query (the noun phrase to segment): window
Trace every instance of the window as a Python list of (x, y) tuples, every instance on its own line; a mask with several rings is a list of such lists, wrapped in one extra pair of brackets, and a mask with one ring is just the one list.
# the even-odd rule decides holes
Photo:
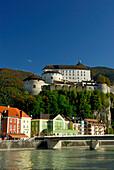
[(68, 78), (71, 79), (71, 77)]
[(11, 124), (12, 123), (12, 119), (10, 119)]
[(53, 79), (53, 77), (50, 78)]
[(34, 122), (32, 122), (32, 125), (34, 125)]
[(19, 125), (18, 128), (19, 130)]
[(28, 124), (27, 127), (28, 129)]
[(27, 122), (28, 124), (28, 119)]
[(38, 122), (36, 122), (36, 125), (38, 125)]
[(14, 118), (14, 123), (16, 123), (16, 120)]
[(23, 123), (25, 123), (25, 120), (23, 120)]
[(33, 88), (36, 88), (36, 85), (33, 85)]
[(25, 125), (22, 127), (25, 128)]
[(14, 126), (14, 130), (16, 128), (15, 124)]
[(10, 128), (12, 128), (12, 125), (10, 125)]

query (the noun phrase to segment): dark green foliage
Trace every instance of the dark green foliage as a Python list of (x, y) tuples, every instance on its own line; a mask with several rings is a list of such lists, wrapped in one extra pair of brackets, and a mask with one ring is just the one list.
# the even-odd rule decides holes
[(93, 118), (93, 111), (96, 110), (100, 111), (103, 107), (104, 108), (108, 106), (108, 100), (107, 102), (108, 96), (99, 91), (86, 91), (78, 92), (74, 90), (72, 91), (68, 91), (64, 90), (56, 91), (46, 90), (48, 91), (42, 91), (39, 95), (35, 96), (32, 96), (27, 93), (29, 92), (23, 92), (25, 93), (20, 95), (20, 94), (13, 97), (13, 105), (18, 108), (25, 111), (26, 113), (30, 115), (31, 114), (34, 116), (36, 116), (42, 112), (42, 113), (51, 114), (59, 114), (69, 116), (80, 116), (83, 118)]

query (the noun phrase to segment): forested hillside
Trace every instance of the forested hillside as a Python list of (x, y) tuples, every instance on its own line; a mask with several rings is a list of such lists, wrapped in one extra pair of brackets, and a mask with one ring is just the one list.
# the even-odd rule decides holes
[(16, 94), (22, 93), (23, 87), (23, 79), (27, 77), (32, 74), (34, 73), (32, 73), (23, 71), (19, 71), (10, 69), (2, 68), (4, 69), (0, 69), (0, 105), (6, 105), (11, 104), (12, 96)]
[[(23, 79), (27, 78), (29, 75), (34, 74), (30, 72), (20, 71), (10, 69), (2, 68), (4, 69), (0, 69), (0, 105), (6, 105), (10, 104), (11, 106), (12, 102), (12, 96), (16, 95), (17, 94), (22, 94), (23, 88)], [(98, 75), (101, 74), (108, 77), (112, 83), (113, 81), (114, 83), (114, 69), (103, 67), (93, 67), (95, 68), (91, 68), (92, 73), (92, 77), (96, 79), (97, 79)]]
[(114, 69), (105, 67), (93, 67), (89, 68), (91, 69), (92, 78), (95, 80), (97, 80), (97, 79), (99, 75), (100, 74), (106, 77), (108, 77), (111, 83), (114, 83)]

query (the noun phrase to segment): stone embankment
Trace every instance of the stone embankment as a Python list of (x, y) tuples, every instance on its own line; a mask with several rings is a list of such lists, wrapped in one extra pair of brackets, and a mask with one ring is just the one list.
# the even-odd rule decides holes
[[(0, 150), (20, 150), (24, 149), (22, 150), (27, 149), (46, 149), (47, 147), (47, 142), (43, 141), (19, 141), (11, 140), (7, 140), (5, 141), (0, 141)], [(62, 147), (68, 147), (83, 146), (89, 146), (90, 142), (88, 141), (70, 141), (72, 142), (68, 141), (64, 141), (63, 143), (62, 141)], [(108, 146), (113, 145), (114, 147), (114, 141), (99, 141), (101, 142), (98, 144), (102, 145), (106, 145)]]

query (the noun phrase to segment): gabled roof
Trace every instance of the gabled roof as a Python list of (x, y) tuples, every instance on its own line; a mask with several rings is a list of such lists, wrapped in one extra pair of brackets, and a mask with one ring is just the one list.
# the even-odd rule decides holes
[(81, 65), (81, 61), (78, 61), (80, 62), (76, 65), (48, 65), (43, 68), (43, 70), (46, 69), (79, 69), (90, 70), (90, 69), (82, 64)]
[(42, 80), (42, 78), (41, 77), (34, 74), (30, 76), (29, 77), (24, 79), (23, 81), (35, 79), (33, 80)]
[(30, 116), (29, 116), (23, 111), (21, 111), (17, 108), (10, 107), (0, 106), (0, 111), (3, 116), (5, 114), (5, 110), (7, 112), (7, 116), (10, 117), (19, 117), (17, 118), (25, 117), (29, 117), (30, 118)]

